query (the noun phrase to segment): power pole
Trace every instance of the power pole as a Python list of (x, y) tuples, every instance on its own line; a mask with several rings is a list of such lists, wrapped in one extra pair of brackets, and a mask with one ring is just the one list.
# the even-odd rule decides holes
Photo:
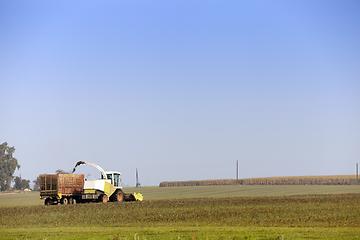
[(236, 181), (238, 185), (238, 159), (236, 162)]
[(358, 163), (356, 163), (356, 180), (358, 183)]
[(136, 169), (136, 187), (140, 187), (140, 184), (138, 178), (138, 169)]

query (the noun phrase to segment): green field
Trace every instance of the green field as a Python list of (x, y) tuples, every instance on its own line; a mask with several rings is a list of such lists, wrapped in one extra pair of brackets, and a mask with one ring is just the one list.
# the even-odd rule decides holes
[(161, 188), (157, 187), (125, 188), (124, 192), (132, 192), (139, 189), (146, 199), (142, 202), (104, 203), (97, 203), (70, 205), (44, 206), (37, 193), (29, 193), (0, 195), (0, 239), (124, 239), (235, 239), (269, 239), (356, 239), (360, 237), (360, 186), (221, 186)]

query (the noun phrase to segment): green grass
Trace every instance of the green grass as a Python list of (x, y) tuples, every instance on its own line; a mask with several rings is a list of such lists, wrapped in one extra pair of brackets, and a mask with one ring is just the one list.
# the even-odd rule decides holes
[(107, 240), (107, 239), (130, 240), (137, 239), (141, 240), (162, 239), (171, 239), (176, 240), (181, 239), (185, 240), (192, 239), (200, 240), (211, 239), (238, 239), (269, 240), (282, 239), (359, 239), (360, 233), (358, 229), (354, 228), (289, 228), (285, 227), (267, 228), (259, 227), (255, 228), (249, 227), (170, 227), (166, 228), (162, 227), (140, 228), (136, 227), (123, 227), (119, 228), (107, 227), (96, 227), (68, 228), (65, 227), (61, 228), (45, 228), (41, 229), (33, 228), (1, 229), (1, 234), (0, 239), (87, 239), (92, 240), (102, 239)]
[(39, 192), (26, 192), (26, 193), (6, 194), (0, 194), (0, 207), (21, 206), (29, 206), (44, 205), (44, 200), (39, 199)]
[(137, 191), (143, 193), (145, 197), (144, 202), (102, 203), (97, 203), (70, 205), (44, 206), (43, 201), (38, 198), (38, 193), (29, 193), (9, 195), (0, 195), (0, 239), (151, 239), (233, 239), (235, 235), (237, 239), (356, 239), (360, 237), (360, 186), (211, 186), (207, 187), (176, 187), (172, 188), (144, 187), (139, 189), (131, 188), (123, 189), (127, 193)]
[(110, 203), (97, 203), (70, 205), (46, 206), (6, 207), (1, 208), (0, 225), (11, 228), (19, 226), (40, 227), (87, 227), (91, 226), (98, 227), (151, 227), (182, 226), (186, 227), (209, 226), (223, 227), (227, 226), (254, 227), (360, 227), (360, 204), (359, 200), (360, 194), (353, 194), (329, 195), (320, 195), (283, 196), (275, 197), (242, 197), (208, 198), (155, 200), (140, 202)]

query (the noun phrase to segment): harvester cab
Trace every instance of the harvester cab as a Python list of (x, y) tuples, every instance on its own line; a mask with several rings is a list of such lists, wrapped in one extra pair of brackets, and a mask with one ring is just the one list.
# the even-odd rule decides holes
[(109, 171), (105, 172), (101, 167), (95, 164), (82, 161), (76, 162), (76, 164), (72, 172), (74, 173), (77, 167), (82, 164), (87, 164), (92, 166), (98, 169), (101, 173), (101, 179), (95, 180), (88, 180), (84, 181), (84, 193), (81, 198), (85, 201), (97, 201), (104, 202), (111, 201), (116, 202), (116, 201), (120, 202), (125, 201), (142, 201), (143, 197), (141, 193), (135, 193), (127, 194), (123, 193), (122, 189), (121, 184), (120, 172), (113, 171)]
[[(121, 173), (120, 172), (112, 171), (107, 171), (105, 172), (106, 176), (106, 179), (110, 179), (112, 184), (116, 187), (120, 187), (121, 185), (121, 181), (122, 179), (120, 177)], [(101, 174), (101, 179), (103, 179), (103, 177)]]

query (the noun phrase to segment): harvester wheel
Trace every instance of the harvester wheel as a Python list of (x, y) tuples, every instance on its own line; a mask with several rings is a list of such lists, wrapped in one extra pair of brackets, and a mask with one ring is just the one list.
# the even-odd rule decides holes
[(99, 198), (100, 202), (108, 202), (108, 198), (107, 195), (103, 194), (102, 195), (101, 194)]
[(117, 190), (111, 197), (112, 199), (111, 200), (115, 202), (120, 202), (124, 201), (124, 194), (122, 190)]
[(61, 204), (66, 205), (70, 202), (69, 201), (68, 198), (65, 197), (61, 199)]
[(70, 201), (67, 203), (72, 204), (73, 204), (74, 201), (72, 197), (69, 197), (68, 201)]

